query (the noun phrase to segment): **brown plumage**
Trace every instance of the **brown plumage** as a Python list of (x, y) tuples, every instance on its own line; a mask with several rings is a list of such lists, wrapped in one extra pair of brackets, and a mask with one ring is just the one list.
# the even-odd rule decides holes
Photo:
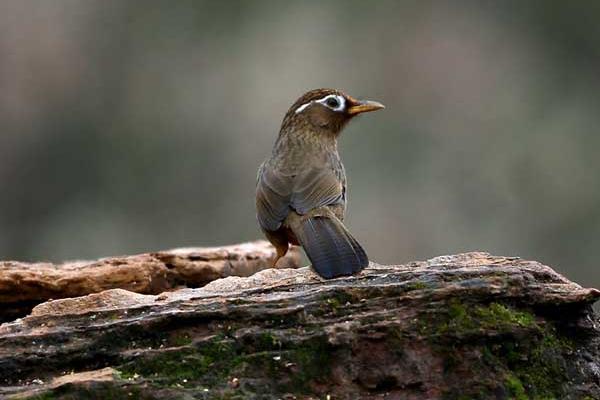
[(358, 114), (383, 108), (382, 104), (371, 101), (360, 101), (335, 89), (318, 89), (307, 92), (293, 104), (285, 116), (271, 155), (261, 166), (258, 172), (256, 195), (257, 217), (262, 230), (277, 249), (278, 259), (287, 253), (289, 244), (302, 245), (318, 275), (328, 278), (356, 273), (368, 265), (368, 259), (364, 250), (343, 224), (346, 205), (346, 175), (337, 150), (337, 138), (347, 122)]

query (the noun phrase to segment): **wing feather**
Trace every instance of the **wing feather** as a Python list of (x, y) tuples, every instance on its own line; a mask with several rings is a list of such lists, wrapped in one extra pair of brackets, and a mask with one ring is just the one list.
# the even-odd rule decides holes
[(344, 185), (332, 168), (320, 168), (318, 169), (312, 169), (296, 177), (294, 184), (294, 189), (291, 198), (291, 207), (296, 210), (299, 214), (305, 214), (315, 208), (323, 206), (339, 204), (343, 201)]
[(302, 215), (316, 208), (330, 205), (345, 204), (345, 179), (331, 167), (312, 168), (308, 169), (297, 175), (285, 175), (278, 172), (265, 163), (259, 170), (257, 180), (256, 197), (257, 217), (262, 228), (269, 231), (277, 231), (292, 209)]
[(257, 217), (262, 228), (269, 231), (274, 231), (278, 230), (282, 223), (288, 215), (293, 186), (293, 178), (279, 174), (267, 165), (263, 164), (259, 170), (256, 191), (256, 197)]

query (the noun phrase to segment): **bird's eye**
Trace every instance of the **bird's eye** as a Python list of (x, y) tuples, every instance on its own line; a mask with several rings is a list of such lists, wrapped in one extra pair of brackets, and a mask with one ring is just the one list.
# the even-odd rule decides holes
[(326, 100), (327, 107), (328, 106), (333, 109), (335, 109), (339, 107), (339, 102), (335, 97), (331, 97)]

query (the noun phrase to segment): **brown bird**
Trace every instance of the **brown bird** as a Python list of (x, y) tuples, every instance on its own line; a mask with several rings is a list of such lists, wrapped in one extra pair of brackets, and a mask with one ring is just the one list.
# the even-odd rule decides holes
[(294, 103), (284, 117), (279, 134), (270, 157), (260, 166), (257, 179), (256, 198), (257, 217), (261, 228), (268, 239), (277, 249), (276, 261), (287, 253), (289, 244), (302, 245), (315, 271), (324, 278), (330, 278), (357, 273), (368, 265), (368, 258), (364, 250), (343, 224), (347, 199), (345, 171), (337, 150), (337, 139), (345, 125), (358, 114), (385, 108), (382, 104), (374, 101), (358, 100), (335, 89), (316, 89), (306, 93)]

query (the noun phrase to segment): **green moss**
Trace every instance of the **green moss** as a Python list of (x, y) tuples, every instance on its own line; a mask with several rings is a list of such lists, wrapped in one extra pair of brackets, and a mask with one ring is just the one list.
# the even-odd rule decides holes
[(525, 390), (521, 381), (519, 378), (513, 375), (509, 375), (506, 380), (506, 387), (510, 394), (512, 399), (517, 400), (529, 400), (529, 398), (526, 394)]
[(328, 300), (332, 300), (337, 304), (340, 306), (344, 306), (347, 304), (351, 304), (356, 302), (357, 300), (353, 294), (350, 291), (340, 290), (334, 293)]
[(203, 343), (198, 347), (191, 347), (164, 352), (139, 358), (120, 367), (119, 370), (123, 378), (128, 379), (138, 377), (143, 377), (164, 385), (171, 385), (176, 384), (183, 385), (207, 378), (214, 379), (221, 376), (228, 371), (236, 364), (236, 353), (234, 347), (229, 341), (220, 338)]
[(347, 305), (355, 303), (359, 300), (354, 294), (349, 291), (339, 290), (332, 293), (325, 294), (317, 310), (313, 314), (317, 316), (331, 314), (338, 316), (349, 312), (346, 307)]
[(240, 354), (241, 359), (248, 368), (244, 371), (237, 371), (249, 377), (267, 377), (269, 381), (274, 382), (276, 390), (283, 393), (287, 392), (296, 393), (310, 393), (313, 382), (326, 380), (330, 374), (331, 364), (331, 350), (325, 337), (316, 337), (299, 344), (289, 345), (277, 339), (272, 340), (272, 347), (268, 350), (251, 354)]
[(476, 309), (485, 324), (493, 326), (493, 325), (504, 324), (517, 325), (523, 327), (531, 327), (535, 326), (535, 317), (529, 312), (518, 311), (498, 303), (493, 303), (486, 307), (479, 307)]
[(143, 356), (119, 367), (122, 379), (144, 379), (152, 384), (163, 387), (176, 385), (191, 389), (208, 388), (213, 393), (224, 393), (230, 390), (228, 383), (231, 377), (236, 377), (241, 380), (245, 378), (264, 378), (274, 386), (275, 391), (286, 392), (309, 393), (312, 381), (326, 379), (330, 370), (330, 349), (325, 337), (316, 337), (299, 344), (282, 342), (279, 338), (269, 332), (263, 332), (255, 337), (245, 339), (243, 344), (221, 336), (194, 346)]
[(281, 349), (282, 344), (279, 338), (274, 335), (269, 331), (264, 331), (256, 338), (255, 343), (255, 347), (254, 345), (256, 351), (268, 351), (277, 349)]
[(326, 300), (326, 302), (331, 308), (336, 309), (337, 309), (342, 306), (342, 303), (336, 298), (330, 298)]
[[(479, 352), (480, 357), (468, 361), (474, 363), (481, 362), (481, 371), (493, 372), (493, 376), (505, 376), (502, 385), (512, 399), (520, 400), (531, 399), (538, 400), (560, 398), (564, 391), (564, 385), (568, 379), (564, 356), (573, 349), (573, 344), (566, 338), (558, 334), (552, 325), (546, 322), (538, 322), (531, 312), (517, 309), (500, 303), (493, 303), (483, 306), (453, 301), (448, 306), (444, 315), (430, 315), (420, 320), (419, 331), (444, 358), (444, 372), (450, 374), (464, 364), (466, 354)], [(479, 382), (483, 382), (484, 390), (494, 390), (498, 385), (498, 381), (482, 375)], [(479, 394), (475, 391), (471, 398), (478, 398)]]
[(186, 346), (191, 344), (192, 343), (192, 339), (190, 335), (186, 334), (180, 334), (182, 335), (177, 335), (170, 338), (170, 344), (176, 346)]
[[(572, 349), (572, 343), (567, 339), (559, 336), (553, 327), (545, 327), (535, 331), (526, 337), (518, 341), (507, 338), (486, 348), (485, 361), (490, 365), (496, 368), (502, 368), (507, 371), (508, 376), (506, 386), (517, 399), (533, 399), (538, 400), (560, 398), (563, 392), (563, 385), (568, 381), (564, 355)], [(523, 389), (523, 394), (520, 398), (515, 391), (517, 382)]]
[(293, 374), (291, 389), (299, 389), (305, 392), (309, 391), (309, 385), (312, 381), (317, 380), (325, 379), (330, 375), (331, 357), (331, 351), (325, 338), (320, 338), (308, 343), (304, 346), (297, 347), (290, 353), (290, 359), (298, 365), (297, 372)]
[(537, 328), (535, 318), (531, 313), (523, 311), (519, 311), (499, 303), (494, 303), (484, 306), (472, 306), (456, 301), (452, 301), (448, 306), (446, 316), (437, 316), (422, 319), (418, 331), (423, 335), (429, 335), (441, 337), (461, 337), (480, 333), (482, 331), (492, 331), (496, 332), (509, 331), (513, 331), (515, 327), (526, 328)]

